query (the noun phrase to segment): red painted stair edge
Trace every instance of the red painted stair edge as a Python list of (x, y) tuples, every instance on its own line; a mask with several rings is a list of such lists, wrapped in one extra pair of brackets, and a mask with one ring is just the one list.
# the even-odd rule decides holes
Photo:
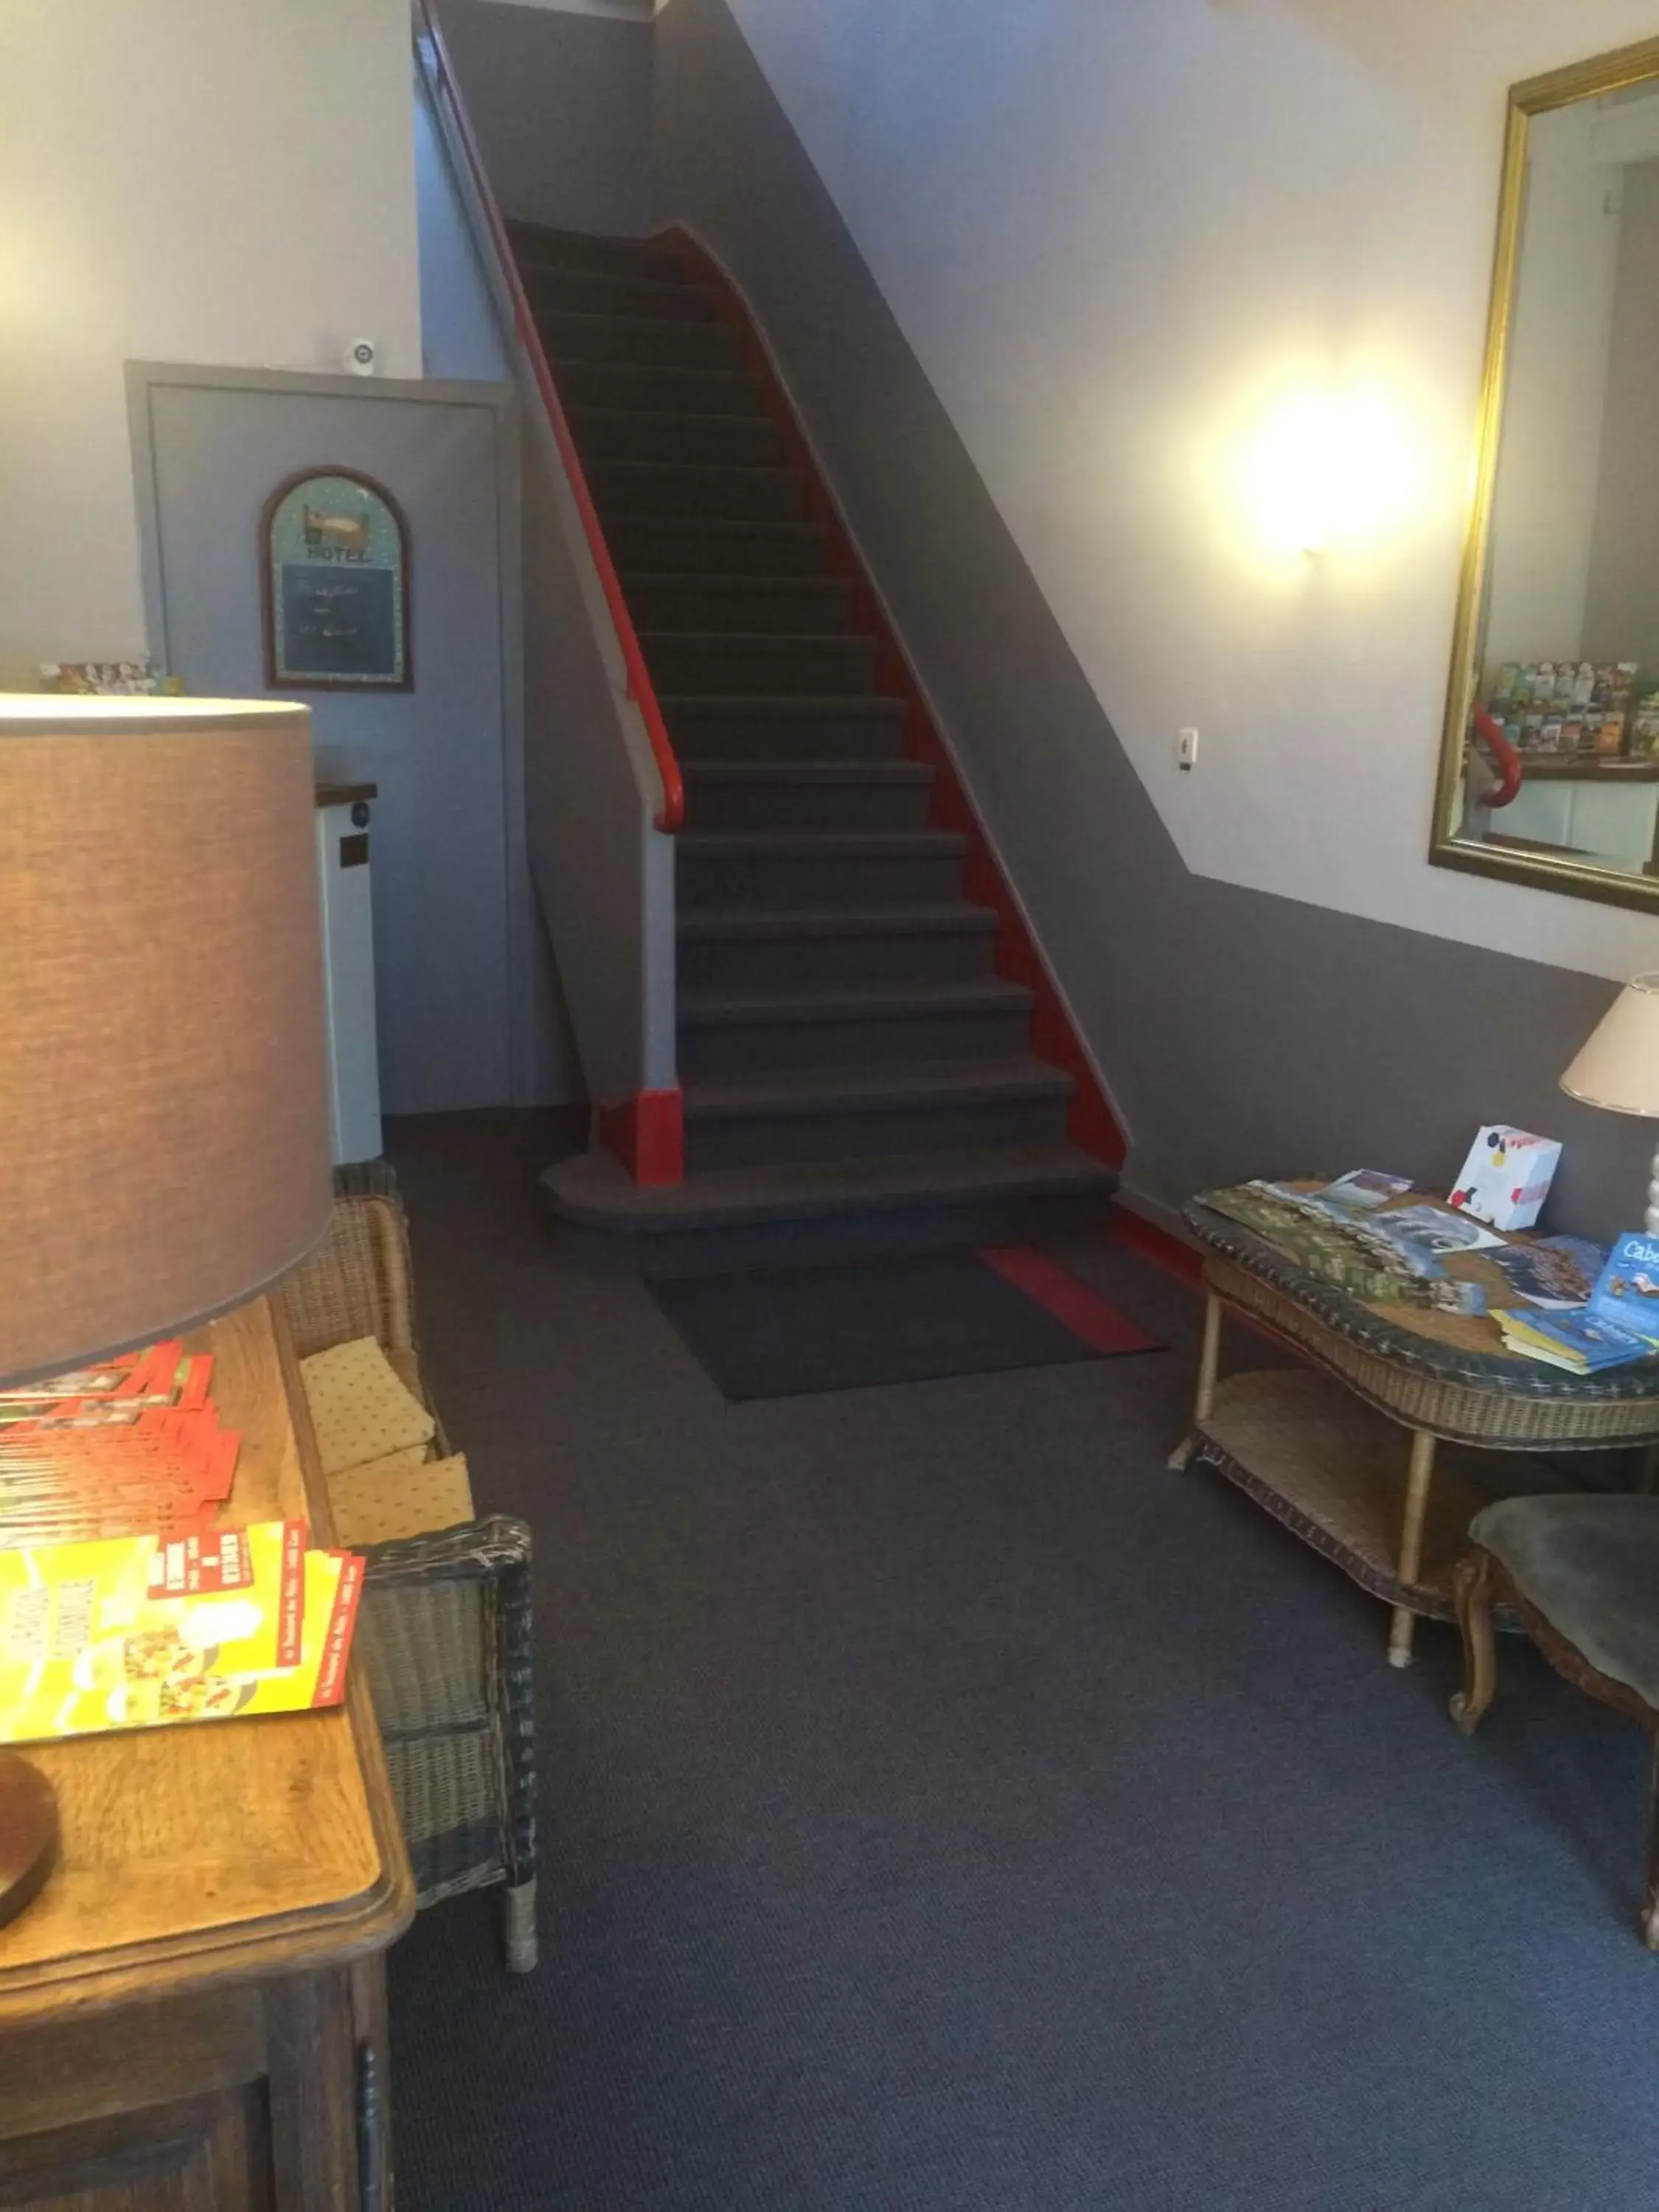
[(996, 971), (1033, 992), (1030, 1047), (1036, 1058), (1064, 1070), (1074, 1081), (1066, 1132), (1077, 1148), (1116, 1169), (1125, 1163), (1127, 1141), (1048, 969), (1031, 935), (907, 655), (864, 568), (841, 512), (824, 482), (815, 453), (739, 291), (728, 275), (691, 234), (676, 227), (660, 234), (659, 242), (678, 252), (690, 276), (712, 296), (726, 324), (738, 333), (744, 365), (758, 377), (769, 416), (781, 433), (787, 459), (801, 473), (806, 487), (807, 518), (824, 527), (829, 542), (830, 573), (848, 584), (850, 626), (876, 641), (876, 689), (903, 702), (905, 753), (935, 770), (930, 821), (933, 827), (951, 830), (968, 840), (963, 886), (968, 897), (994, 910), (998, 918)]

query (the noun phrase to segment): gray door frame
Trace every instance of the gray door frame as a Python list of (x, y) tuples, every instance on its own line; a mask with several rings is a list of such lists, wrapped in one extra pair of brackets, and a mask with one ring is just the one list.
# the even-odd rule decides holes
[(492, 418), (492, 450), (495, 458), (498, 573), (501, 585), (500, 682), (502, 711), (505, 928), (507, 963), (508, 1083), (514, 1104), (534, 1103), (537, 1073), (532, 996), (537, 979), (531, 949), (538, 923), (527, 861), (524, 812), (524, 706), (520, 535), (521, 477), (517, 391), (511, 383), (479, 380), (416, 380), (129, 360), (125, 368), (142, 582), (150, 651), (171, 665), (153, 408), (155, 393), (162, 389), (234, 391), (345, 399), (372, 404), (392, 400), (482, 410)]

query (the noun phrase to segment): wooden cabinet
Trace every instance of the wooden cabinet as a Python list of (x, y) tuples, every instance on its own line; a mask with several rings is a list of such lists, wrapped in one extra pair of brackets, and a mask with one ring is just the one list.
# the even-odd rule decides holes
[[(339, 1711), (115, 1735), (32, 1751), (58, 1791), (63, 1822), (62, 1862), (35, 1904), (0, 1935), (0, 2207), (70, 2212), (390, 2212), (383, 1952), (410, 1917), (414, 1893), (365, 1685), (358, 1677)], [(215, 1390), (224, 1421), (244, 1437), (231, 1517), (241, 1522), (302, 1513), (324, 1542), (332, 1534), (296, 1370), (276, 1318), (262, 1301), (212, 1326), (191, 1345), (216, 1353)]]

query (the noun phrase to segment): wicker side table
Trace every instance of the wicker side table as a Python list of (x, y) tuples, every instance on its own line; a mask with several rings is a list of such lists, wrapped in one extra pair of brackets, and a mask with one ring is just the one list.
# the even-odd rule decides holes
[[(1395, 1305), (1370, 1305), (1318, 1281), (1242, 1225), (1194, 1203), (1183, 1217), (1205, 1249), (1206, 1310), (1193, 1425), (1169, 1464), (1212, 1466), (1392, 1609), (1387, 1656), (1396, 1668), (1410, 1665), (1416, 1618), (1455, 1619), (1454, 1573), (1473, 1515), (1500, 1496), (1568, 1490), (1571, 1481), (1534, 1455), (1544, 1450), (1644, 1448), (1649, 1480), (1659, 1455), (1659, 1358), (1586, 1379), (1506, 1354), (1492, 1322)], [(1230, 1310), (1285, 1343), (1306, 1365), (1219, 1376), (1222, 1317)]]

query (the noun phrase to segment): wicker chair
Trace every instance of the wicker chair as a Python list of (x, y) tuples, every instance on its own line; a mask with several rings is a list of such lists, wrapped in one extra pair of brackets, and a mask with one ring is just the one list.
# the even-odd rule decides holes
[[(483, 1886), (505, 1882), (504, 1944), (508, 1968), (526, 1972), (536, 1965), (535, 1791), (529, 1528), (520, 1520), (498, 1516), (398, 1541), (368, 1546), (358, 1650), (367, 1668), (394, 1792), (400, 1808), (421, 1907)], [(363, 1335), (374, 1336), (404, 1382), (432, 1410), (419, 1375), (407, 1224), (392, 1171), (380, 1162), (337, 1170), (334, 1218), (324, 1245), (283, 1285), (279, 1296), (301, 1357)], [(434, 1453), (449, 1449), (440, 1422)]]

